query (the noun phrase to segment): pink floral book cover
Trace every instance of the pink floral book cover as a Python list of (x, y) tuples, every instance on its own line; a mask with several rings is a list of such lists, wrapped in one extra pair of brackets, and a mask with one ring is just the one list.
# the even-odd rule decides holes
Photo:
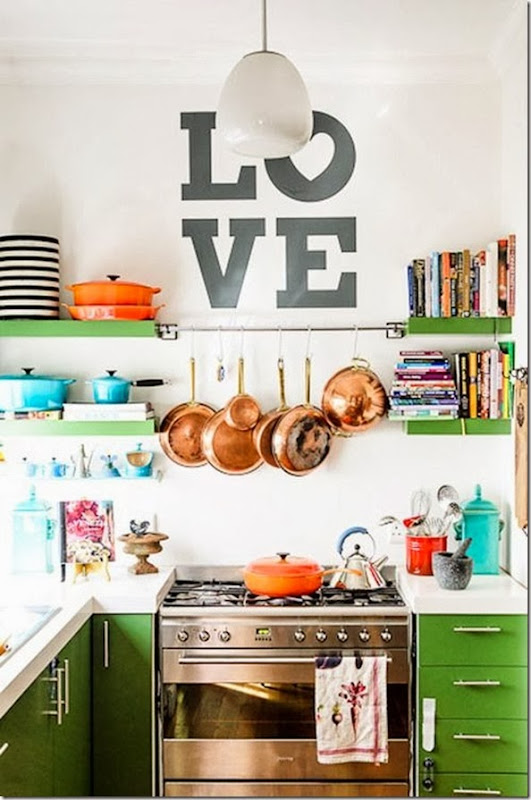
[(109, 554), (109, 560), (115, 560), (115, 546), (113, 500), (98, 500), (82, 499), (80, 500), (64, 501), (60, 503), (62, 534), (63, 538), (62, 549), (65, 556), (64, 561), (72, 562), (74, 559), (72, 553), (75, 545), (83, 541), (105, 547)]

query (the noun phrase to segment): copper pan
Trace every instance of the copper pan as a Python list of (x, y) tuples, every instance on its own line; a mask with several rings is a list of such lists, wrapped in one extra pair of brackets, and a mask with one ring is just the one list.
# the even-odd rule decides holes
[(253, 430), (253, 439), (257, 450), (267, 464), (274, 467), (279, 468), (272, 451), (272, 436), (274, 428), (277, 423), (282, 416), (289, 408), (286, 403), (285, 396), (284, 363), (283, 358), (279, 357), (277, 363), (279, 386), (280, 405), (276, 408), (264, 414), (258, 422)]
[(346, 436), (365, 431), (377, 424), (385, 416), (388, 406), (387, 396), (384, 388), (377, 375), (369, 367), (369, 363), (364, 359), (354, 358), (350, 367), (344, 368), (337, 372), (329, 379), (324, 388), (321, 405), (325, 417), (335, 433)]
[(257, 450), (253, 440), (253, 428), (241, 430), (229, 424), (227, 420), (227, 408), (224, 408), (213, 415), (205, 424), (202, 434), (202, 449), (208, 462), (219, 471), (228, 474), (244, 474), (254, 471), (264, 462)]
[(195, 467), (208, 463), (202, 448), (202, 434), (205, 424), (216, 412), (212, 407), (206, 404), (195, 402), (195, 359), (190, 357), (191, 399), (171, 409), (163, 418), (160, 425), (159, 441), (162, 449), (166, 456), (175, 463), (188, 467)]
[(306, 475), (321, 464), (329, 454), (332, 436), (331, 430), (328, 423), (321, 410), (310, 403), (310, 379), (311, 365), (310, 358), (306, 357), (305, 368), (306, 402), (296, 406), (285, 412), (277, 422), (273, 431), (271, 442), (273, 455), (279, 467), (289, 474), (300, 476)]
[(236, 429), (244, 431), (254, 428), (261, 416), (261, 409), (257, 402), (252, 396), (245, 393), (244, 384), (244, 359), (240, 356), (238, 363), (238, 393), (227, 404), (225, 408), (225, 417), (227, 424)]

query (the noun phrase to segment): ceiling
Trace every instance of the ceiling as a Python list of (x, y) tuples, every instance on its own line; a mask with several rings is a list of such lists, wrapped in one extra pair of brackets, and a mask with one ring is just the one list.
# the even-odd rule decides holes
[[(260, 48), (260, 0), (1, 0), (0, 61), (9, 64), (12, 76), (20, 75), (34, 62), (89, 62), (158, 64), (159, 71), (179, 64), (179, 75), (204, 80), (230, 68), (244, 53)], [(525, 23), (526, 0), (268, 0), (268, 47), (290, 56), (304, 73), (335, 72), (339, 74), (367, 64), (444, 62), (448, 65), (474, 65), (476, 70), (495, 63), (513, 30)]]

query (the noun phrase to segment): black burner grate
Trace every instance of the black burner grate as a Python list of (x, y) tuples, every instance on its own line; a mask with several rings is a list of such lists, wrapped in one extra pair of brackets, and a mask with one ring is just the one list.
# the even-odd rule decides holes
[(326, 585), (313, 594), (298, 596), (274, 597), (251, 594), (241, 582), (221, 581), (214, 579), (209, 581), (177, 580), (170, 589), (163, 602), (163, 606), (168, 607), (190, 606), (195, 607), (232, 606), (268, 607), (287, 606), (355, 606), (359, 607), (382, 606), (404, 606), (405, 604), (396, 587), (392, 584), (377, 589), (359, 590), (340, 589)]

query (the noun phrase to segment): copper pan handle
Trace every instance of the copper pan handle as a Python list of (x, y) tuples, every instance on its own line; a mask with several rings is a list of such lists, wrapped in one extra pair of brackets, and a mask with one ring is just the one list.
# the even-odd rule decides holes
[(306, 356), (305, 361), (305, 399), (306, 405), (310, 405), (311, 376), (311, 358), (308, 356)]
[(195, 369), (195, 359), (192, 355), (190, 358), (190, 385), (191, 393), (190, 404), (195, 404), (195, 378), (196, 374)]
[(279, 357), (277, 362), (278, 370), (279, 389), (280, 403), (280, 408), (286, 408), (285, 383), (284, 358)]
[(238, 360), (238, 394), (245, 394), (244, 387), (244, 360), (241, 355)]

